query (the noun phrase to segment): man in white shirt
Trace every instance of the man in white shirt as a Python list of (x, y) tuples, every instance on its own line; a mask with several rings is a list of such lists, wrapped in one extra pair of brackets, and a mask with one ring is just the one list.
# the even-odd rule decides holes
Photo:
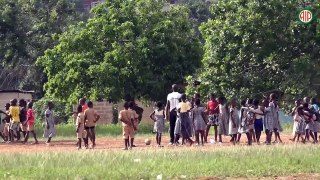
[(169, 120), (170, 124), (170, 144), (174, 144), (174, 131), (177, 118), (177, 107), (179, 103), (179, 99), (181, 98), (181, 94), (178, 91), (178, 86), (175, 84), (173, 84), (172, 87), (172, 93), (168, 94), (167, 98), (166, 113), (166, 119)]

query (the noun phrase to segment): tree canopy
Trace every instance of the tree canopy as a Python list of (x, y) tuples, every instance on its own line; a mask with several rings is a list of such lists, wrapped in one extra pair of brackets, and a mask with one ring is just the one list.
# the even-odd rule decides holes
[[(260, 92), (275, 91), (287, 96), (315, 95), (320, 90), (318, 82), (319, 72), (318, 72), (320, 57), (319, 36), (317, 36), (317, 21), (313, 21), (310, 25), (303, 24), (298, 21), (298, 13), (299, 7), (296, 1), (288, 1), (270, 0), (266, 1), (254, 0), (219, 0), (218, 4), (213, 4), (210, 9), (214, 18), (209, 20), (200, 27), (202, 35), (205, 40), (204, 49), (205, 53), (202, 62), (202, 66), (196, 75), (187, 77), (188, 81), (194, 79), (201, 80), (201, 85), (196, 87), (192, 86), (188, 86), (188, 94), (196, 91), (206, 94), (212, 92), (229, 97), (239, 97), (243, 98), (247, 97), (262, 96)], [(311, 4), (314, 15), (317, 16), (319, 4)]]
[(46, 93), (57, 98), (75, 102), (78, 97), (85, 97), (93, 99), (104, 98), (114, 101), (122, 100), (126, 94), (141, 98), (152, 100), (160, 100), (165, 98), (168, 89), (172, 83), (183, 83), (186, 75), (191, 74), (200, 66), (201, 50), (201, 45), (198, 38), (195, 34), (190, 21), (188, 8), (181, 6), (166, 6), (163, 2), (150, 0), (138, 0), (134, 1), (122, 0), (109, 0), (93, 9), (93, 18), (84, 23), (73, 26), (59, 38), (59, 43), (53, 48), (46, 51), (44, 56), (39, 58), (37, 62), (44, 67), (49, 80), (45, 85)]
[(83, 20), (83, 14), (81, 8), (80, 0), (31, 0), (0, 0), (0, 62), (0, 89), (10, 89), (23, 88), (27, 90), (35, 90), (41, 94), (42, 86), (46, 79), (41, 68), (35, 66), (34, 64), (38, 56), (43, 55), (45, 50), (54, 46), (55, 42), (53, 35), (66, 31), (68, 26), (75, 23), (80, 20)]

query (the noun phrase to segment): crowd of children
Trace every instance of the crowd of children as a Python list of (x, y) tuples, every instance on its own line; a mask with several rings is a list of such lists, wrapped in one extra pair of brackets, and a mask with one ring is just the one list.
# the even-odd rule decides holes
[[(174, 129), (174, 144), (178, 145), (181, 136), (183, 145), (187, 140), (191, 145), (195, 142), (192, 140), (195, 136), (196, 145), (203, 145), (208, 142), (209, 131), (212, 126), (214, 127), (214, 137), (209, 141), (213, 144), (217, 143), (222, 144), (222, 136), (230, 136), (230, 142), (237, 145), (240, 141), (242, 134), (246, 134), (246, 141), (249, 146), (254, 142), (261, 144), (261, 134), (264, 132), (266, 136), (264, 143), (270, 145), (271, 143), (282, 143), (280, 133), (282, 129), (279, 117), (279, 108), (277, 96), (273, 93), (267, 98), (265, 97), (261, 102), (257, 99), (247, 99), (240, 102), (241, 107), (238, 108), (238, 103), (236, 98), (232, 99), (228, 102), (225, 97), (216, 98), (215, 94), (211, 94), (210, 99), (204, 106), (201, 103), (200, 94), (196, 94), (190, 102), (184, 93), (180, 95), (179, 102), (175, 109), (165, 108), (172, 114), (172, 111), (176, 111), (177, 117)], [(296, 100), (296, 106), (292, 112), (294, 123), (293, 131), (294, 137), (290, 140), (295, 141), (308, 142), (311, 136), (313, 144), (318, 142), (318, 133), (320, 130), (320, 110), (315, 98), (311, 98), (310, 103), (306, 97), (304, 100)], [(154, 129), (157, 144), (161, 147), (161, 135), (163, 131), (165, 118), (170, 121), (171, 115), (165, 115), (162, 102), (157, 102), (155, 111), (150, 115), (151, 119), (155, 121)], [(170, 99), (171, 93), (168, 96), (168, 104), (170, 104)], [(274, 134), (275, 140), (272, 142), (272, 135)]]
[[(153, 130), (156, 134), (156, 142), (158, 147), (163, 147), (161, 144), (162, 134), (165, 130), (165, 124), (166, 120), (170, 121), (170, 131), (174, 135), (170, 139), (171, 144), (179, 145), (180, 136), (182, 139), (182, 145), (189, 141), (190, 147), (194, 142), (193, 137), (197, 145), (203, 145), (208, 142), (210, 128), (213, 126), (214, 130), (214, 136), (209, 142), (213, 144), (217, 143), (221, 144), (223, 140), (222, 136), (230, 136), (230, 143), (235, 144), (240, 142), (242, 134), (246, 134), (246, 141), (249, 146), (254, 142), (261, 144), (261, 135), (264, 130), (266, 137), (264, 144), (271, 145), (273, 133), (276, 140), (272, 143), (282, 143), (280, 133), (282, 129), (279, 117), (279, 107), (276, 95), (272, 93), (268, 98), (264, 98), (261, 102), (257, 99), (248, 99), (240, 101), (240, 107), (238, 107), (238, 101), (234, 98), (229, 101), (224, 97), (220, 97), (216, 98), (215, 94), (210, 94), (210, 100), (204, 105), (201, 104), (200, 94), (196, 94), (190, 102), (185, 94), (174, 93), (176, 94), (168, 96), (168, 101), (165, 108), (162, 102), (156, 102), (154, 111), (150, 114), (150, 118), (154, 121), (154, 128)], [(27, 143), (31, 132), (34, 138), (34, 144), (39, 144), (34, 129), (34, 118), (33, 103), (22, 100), (13, 99), (5, 105), (6, 112), (0, 111), (0, 113), (5, 115), (0, 124), (0, 136), (5, 142), (10, 143), (16, 141)], [(308, 99), (308, 98), (296, 100), (292, 113), (294, 123), (293, 128), (293, 136), (292, 141), (305, 143), (312, 140), (313, 143), (318, 143), (318, 133), (320, 130), (320, 109), (315, 98)], [(77, 138), (77, 148), (82, 149), (82, 139), (86, 148), (94, 148), (96, 144), (95, 126), (100, 117), (94, 110), (92, 102), (81, 98), (76, 112), (74, 112)], [(124, 102), (124, 109), (119, 112), (119, 119), (122, 123), (124, 144), (124, 151), (134, 147), (134, 138), (135, 134), (138, 129), (139, 119), (139, 115), (133, 110), (134, 102)], [(48, 102), (46, 110), (44, 114), (45, 118), (44, 137), (48, 138), (46, 144), (50, 145), (52, 139), (56, 133), (53, 111), (54, 105), (52, 102)], [(177, 119), (171, 122), (173, 117)], [(92, 143), (89, 147), (89, 139)], [(171, 96), (175, 98), (170, 99)]]
[[(10, 143), (16, 141), (21, 141), (22, 138), (22, 143), (27, 143), (30, 133), (33, 135), (35, 141), (34, 144), (38, 144), (38, 140), (37, 140), (35, 131), (34, 130), (34, 119), (33, 104), (34, 103), (30, 102), (27, 103), (24, 99), (20, 99), (18, 104), (18, 99), (14, 99), (10, 101), (12, 102), (6, 104), (5, 106), (6, 112), (0, 111), (1, 114), (4, 114), (4, 118), (0, 121), (0, 135), (4, 142)], [(21, 134), (23, 135), (21, 139)]]

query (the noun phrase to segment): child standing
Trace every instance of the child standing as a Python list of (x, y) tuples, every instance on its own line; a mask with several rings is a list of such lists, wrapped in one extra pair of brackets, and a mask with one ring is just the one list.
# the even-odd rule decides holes
[(131, 111), (129, 109), (129, 103), (127, 102), (125, 102), (124, 106), (124, 110), (123, 110), (119, 112), (119, 119), (122, 123), (123, 131), (123, 137), (125, 146), (123, 149), (123, 150), (127, 150), (132, 148), (132, 143), (129, 143), (129, 138), (133, 139), (134, 137), (134, 128), (133, 115)]
[(174, 130), (174, 141), (175, 145), (178, 145), (179, 143), (179, 139), (181, 135), (181, 122), (180, 115), (177, 111), (177, 117)]
[(84, 114), (82, 108), (84, 107), (80, 104), (77, 109), (78, 113), (77, 119), (76, 122), (76, 128), (77, 126), (76, 130), (78, 141), (77, 145), (78, 145), (77, 149), (81, 149), (82, 143), (82, 139), (84, 139), (84, 143), (87, 144), (86, 139), (87, 134), (85, 130), (85, 125), (84, 127), (85, 119)]
[(5, 108), (6, 111), (4, 112), (8, 115), (5, 118), (4, 134), (4, 135), (6, 138), (7, 142), (11, 142), (11, 138), (10, 127), (11, 117), (9, 115), (10, 103), (6, 103)]
[[(296, 138), (297, 136), (297, 143), (299, 140), (301, 136), (303, 140), (303, 136), (305, 132), (305, 121), (303, 111), (303, 107), (298, 107), (296, 110), (297, 113), (295, 114), (293, 118), (296, 123), (295, 136)], [(304, 142), (304, 140), (301, 141)]]
[(27, 130), (26, 135), (24, 141), (25, 144), (28, 140), (30, 132), (31, 132), (33, 136), (35, 141), (34, 144), (38, 144), (38, 140), (37, 140), (35, 131), (34, 130), (34, 113), (32, 107), (33, 109), (33, 103), (31, 102), (29, 102), (27, 106), (28, 110), (27, 111)]
[[(134, 109), (135, 105), (136, 106), (134, 102), (135, 101), (130, 101), (129, 104), (129, 110), (131, 111), (133, 118), (134, 125), (133, 123), (134, 132), (137, 133), (138, 130), (139, 120), (138, 118), (139, 116), (135, 110)], [(131, 145), (132, 147), (136, 147), (136, 145), (134, 145), (134, 138), (131, 138)]]
[(263, 117), (263, 112), (259, 106), (259, 101), (258, 99), (254, 99), (253, 102), (253, 108), (251, 108), (251, 112), (255, 113), (254, 114), (254, 126), (256, 137), (257, 144), (261, 144), (260, 143), (261, 132), (263, 131), (263, 122), (262, 115)]
[(320, 126), (318, 116), (319, 118), (319, 112), (320, 110), (318, 104), (317, 106), (316, 98), (311, 98), (310, 101), (310, 109), (314, 117), (315, 117), (313, 123), (313, 131), (312, 131), (314, 135), (314, 143), (318, 143), (318, 133), (320, 130)]
[(235, 144), (237, 140), (237, 136), (239, 127), (239, 116), (237, 107), (237, 103), (236, 99), (232, 99), (231, 102), (230, 110), (229, 123), (229, 136), (230, 134), (232, 138), (231, 141), (234, 145)]
[(218, 101), (219, 105), (219, 144), (222, 144), (222, 135), (228, 136), (228, 120), (229, 118), (227, 109), (226, 100), (224, 97), (219, 97)]
[(312, 133), (314, 126), (313, 127), (314, 122), (313, 122), (316, 118), (312, 111), (309, 109), (309, 105), (308, 103), (304, 103), (302, 107), (303, 107), (303, 111), (305, 123), (306, 124), (305, 127), (305, 135), (304, 142), (309, 141), (309, 137), (311, 136), (311, 137), (315, 142), (315, 138), (313, 133)]
[[(18, 133), (22, 132), (23, 136), (24, 139), (26, 137), (27, 125), (27, 112), (26, 105), (27, 105), (25, 100), (24, 99), (20, 99), (19, 101), (20, 111), (20, 132), (18, 132)], [(18, 140), (20, 140), (19, 138)], [(20, 135), (19, 136), (20, 138)]]
[(0, 115), (2, 114), (4, 114), (5, 117), (3, 118), (1, 118), (1, 115), (0, 118), (0, 136), (3, 140), (5, 143), (7, 141), (6, 136), (4, 134), (5, 125), (6, 121), (5, 121), (8, 115), (4, 112), (0, 110)]
[[(256, 135), (254, 129), (254, 122), (255, 120), (254, 113), (250, 111), (248, 112), (249, 122), (249, 129), (253, 142), (256, 142)], [(247, 106), (249, 110), (253, 108), (253, 99), (247, 99)]]
[(53, 110), (54, 106), (53, 102), (49, 101), (47, 105), (47, 110), (45, 111), (46, 127), (44, 133), (44, 137), (47, 138), (48, 138), (46, 142), (47, 145), (50, 145), (52, 137), (54, 137), (56, 134), (55, 124), (53, 114)]
[[(95, 148), (96, 144), (95, 142), (96, 138), (95, 129), (96, 123), (100, 118), (100, 116), (94, 111), (93, 106), (93, 102), (89, 100), (87, 104), (88, 108), (84, 113), (85, 119), (85, 129), (87, 132), (87, 137), (88, 137), (89, 137), (92, 143), (92, 148)], [(85, 143), (89, 142), (88, 141), (88, 138), (87, 138), (86, 139)], [(88, 145), (88, 144), (85, 144), (85, 145), (87, 149)]]
[(20, 133), (17, 132), (19, 132), (20, 120), (20, 110), (18, 106), (17, 105), (17, 99), (13, 99), (11, 102), (11, 105), (9, 109), (9, 115), (11, 118), (10, 128), (10, 132), (12, 143), (14, 140), (14, 135), (16, 135), (18, 140), (19, 138), (20, 140)]
[(271, 111), (271, 107), (269, 106), (269, 102), (266, 100), (265, 99), (263, 103), (265, 107), (264, 114), (264, 123), (266, 138), (266, 144), (269, 145), (271, 144), (271, 140), (272, 134), (274, 127), (273, 123), (274, 123), (273, 119), (273, 115)]
[(181, 98), (181, 102), (179, 103), (177, 109), (178, 107), (178, 113), (180, 114), (181, 122), (181, 132), (183, 139), (188, 140), (190, 144), (190, 147), (193, 143), (193, 140), (191, 139), (192, 135), (192, 131), (189, 116), (189, 112), (191, 108), (190, 103), (186, 102), (187, 99), (185, 94), (182, 94)]
[(154, 132), (156, 132), (156, 138), (157, 146), (160, 147), (164, 147), (162, 146), (161, 145), (161, 137), (163, 132), (165, 128), (165, 114), (162, 102), (158, 101), (156, 104), (157, 109), (156, 109), (151, 113), (150, 118), (155, 122), (154, 125)]
[(209, 121), (207, 125), (206, 131), (205, 134), (205, 141), (207, 144), (207, 140), (211, 126), (215, 127), (214, 128), (214, 143), (218, 142), (217, 141), (218, 133), (218, 128), (219, 120), (218, 122), (219, 108), (219, 104), (216, 100), (215, 94), (212, 93), (210, 96), (210, 101), (208, 101), (207, 106), (207, 113)]
[[(297, 108), (298, 110), (298, 108), (301, 104), (301, 99), (299, 99), (295, 101), (295, 107), (292, 109), (291, 116), (294, 117), (297, 115), (298, 115)], [(295, 142), (297, 135), (296, 131), (298, 123), (298, 121), (295, 121), (293, 118), (294, 123), (293, 121), (293, 138), (291, 139), (290, 140), (294, 142)]]
[(249, 119), (248, 115), (249, 109), (246, 105), (246, 101), (244, 100), (241, 101), (240, 119), (241, 123), (240, 121), (239, 133), (237, 141), (238, 143), (240, 142), (241, 134), (242, 133), (246, 133), (248, 144), (248, 145), (252, 145), (252, 139), (249, 127)]
[(275, 134), (275, 139), (274, 143), (277, 143), (279, 139), (280, 144), (282, 141), (280, 137), (280, 133), (282, 130), (282, 129), (279, 118), (279, 108), (276, 95), (273, 93), (271, 94), (270, 95), (270, 101), (269, 106), (271, 109), (271, 111), (273, 119), (273, 123), (274, 127), (273, 130)]
[(204, 108), (200, 106), (200, 99), (196, 99), (195, 102), (195, 107), (191, 110), (192, 114), (192, 118), (195, 130), (195, 135), (197, 143), (197, 145), (200, 145), (199, 134), (201, 137), (201, 145), (204, 145), (204, 138), (206, 126), (207, 123), (206, 122), (205, 110)]

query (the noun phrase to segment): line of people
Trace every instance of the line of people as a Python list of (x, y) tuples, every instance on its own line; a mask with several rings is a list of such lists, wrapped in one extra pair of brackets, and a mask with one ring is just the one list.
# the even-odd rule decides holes
[[(178, 145), (181, 137), (184, 145), (186, 140), (192, 146), (194, 137), (197, 145), (203, 145), (208, 142), (209, 133), (212, 126), (214, 129), (214, 134), (209, 143), (223, 143), (223, 136), (231, 136), (230, 142), (234, 144), (240, 143), (241, 136), (246, 133), (247, 144), (251, 146), (253, 142), (260, 144), (263, 130), (266, 135), (265, 144), (271, 144), (273, 133), (275, 137), (274, 143), (282, 143), (280, 135), (282, 129), (279, 117), (279, 108), (277, 96), (272, 93), (268, 98), (264, 98), (261, 102), (257, 99), (252, 99), (242, 100), (239, 108), (237, 99), (232, 99), (228, 102), (225, 97), (216, 98), (215, 94), (210, 94), (210, 100), (203, 106), (201, 102), (200, 94), (195, 94), (190, 102), (186, 95), (178, 93), (176, 84), (172, 86), (173, 92), (168, 95), (166, 107), (162, 102), (156, 102), (154, 111), (150, 114), (150, 118), (155, 122), (153, 131), (156, 133), (156, 142), (159, 147), (163, 147), (161, 144), (162, 135), (165, 129), (165, 123), (167, 119), (170, 123), (170, 145)], [(34, 144), (39, 144), (34, 129), (34, 119), (33, 102), (28, 103), (21, 98), (18, 103), (17, 98), (10, 101), (12, 102), (5, 104), (6, 112), (0, 111), (6, 117), (1, 120), (0, 128), (0, 137), (7, 142), (21, 141), (23, 143), (27, 143), (31, 133), (35, 139)], [(296, 105), (291, 113), (294, 121), (292, 141), (305, 143), (312, 139), (312, 143), (318, 143), (318, 132), (320, 132), (320, 109), (315, 98), (308, 99), (304, 98), (303, 100), (299, 99), (295, 102)], [(93, 108), (93, 102), (80, 98), (77, 112), (73, 112), (76, 118), (77, 148), (82, 149), (82, 139), (86, 148), (89, 148), (89, 139), (93, 149), (96, 145), (95, 126), (100, 117)], [(135, 103), (131, 101), (124, 104), (124, 110), (120, 111), (119, 115), (119, 119), (122, 123), (123, 128), (124, 150), (134, 148), (134, 136), (138, 129), (139, 121), (139, 116), (134, 109)], [(46, 142), (49, 145), (56, 133), (53, 113), (54, 103), (48, 102), (45, 114), (45, 120), (44, 137), (48, 138)]]
[[(192, 100), (188, 101), (186, 95), (178, 93), (178, 89), (177, 85), (172, 85), (172, 93), (168, 94), (167, 101), (167, 105), (164, 111), (161, 102), (157, 102), (156, 109), (150, 116), (155, 122), (154, 130), (157, 134), (156, 139), (159, 146), (161, 141), (160, 137), (163, 131), (164, 125), (164, 120), (167, 119), (170, 123), (170, 145), (178, 144), (181, 136), (183, 145), (185, 139), (191, 144), (195, 143), (192, 139), (193, 136), (198, 146), (208, 142), (208, 138), (211, 127), (214, 127), (214, 138), (209, 141), (221, 144), (223, 136), (232, 136), (230, 141), (234, 144), (239, 143), (242, 134), (246, 134), (248, 146), (254, 142), (261, 144), (261, 135), (264, 130), (266, 137), (265, 144), (271, 144), (273, 133), (275, 137), (274, 143), (282, 143), (280, 133), (282, 129), (279, 117), (279, 108), (277, 96), (272, 93), (268, 98), (264, 98), (261, 102), (257, 99), (247, 99), (240, 102), (241, 107), (239, 109), (237, 99), (231, 99), (228, 103), (225, 97), (216, 98), (214, 94), (211, 94), (210, 99), (205, 106), (201, 106), (200, 94), (195, 94)], [(309, 104), (305, 97), (303, 105), (300, 101), (296, 102), (296, 106), (292, 113), (294, 121), (294, 136), (291, 140), (295, 141), (302, 138), (302, 142), (309, 141), (310, 136), (315, 144), (318, 142), (318, 133), (320, 129), (319, 121), (320, 117), (319, 112), (319, 108), (315, 98), (312, 98)]]

